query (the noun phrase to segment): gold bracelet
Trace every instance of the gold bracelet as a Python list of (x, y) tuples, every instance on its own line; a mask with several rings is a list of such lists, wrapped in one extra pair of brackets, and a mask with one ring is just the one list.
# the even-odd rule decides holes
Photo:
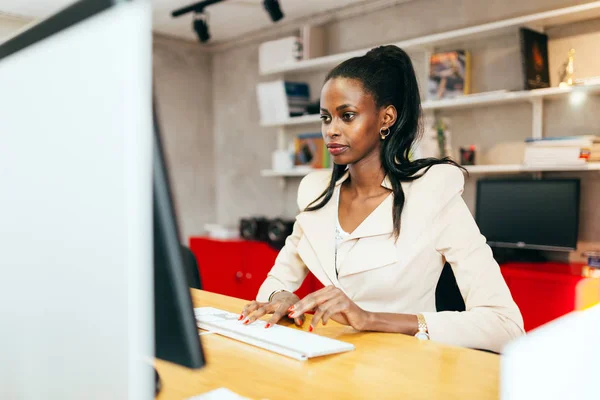
[(289, 292), (289, 291), (282, 289), (278, 290), (277, 290), (271, 293), (268, 299), (269, 304), (270, 303), (274, 295), (275, 295), (282, 292)]

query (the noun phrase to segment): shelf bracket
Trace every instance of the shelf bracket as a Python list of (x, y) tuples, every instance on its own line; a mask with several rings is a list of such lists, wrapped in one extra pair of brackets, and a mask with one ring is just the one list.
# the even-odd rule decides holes
[(531, 100), (533, 108), (532, 119), (532, 138), (539, 139), (543, 137), (543, 98), (535, 98)]
[(281, 128), (278, 128), (277, 142), (277, 148), (280, 150), (285, 150), (287, 149), (286, 136), (285, 130), (283, 127), (279, 127)]
[(281, 177), (279, 180), (279, 185), (281, 190), (285, 190), (287, 185), (287, 181), (286, 177)]

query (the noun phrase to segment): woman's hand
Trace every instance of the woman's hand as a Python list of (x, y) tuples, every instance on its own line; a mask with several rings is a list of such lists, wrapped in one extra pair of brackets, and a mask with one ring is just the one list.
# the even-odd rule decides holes
[(349, 325), (358, 330), (364, 330), (368, 325), (370, 313), (357, 306), (351, 299), (346, 296), (342, 290), (334, 286), (328, 286), (307, 296), (302, 300), (294, 304), (291, 309), (290, 317), (294, 318), (314, 309), (315, 313), (308, 331), (312, 331), (317, 324), (321, 320), (325, 326), (329, 319), (345, 325)]
[[(267, 314), (274, 314), (264, 327), (268, 328), (278, 323), (282, 318), (288, 314), (290, 306), (296, 303), (300, 300), (298, 296), (290, 292), (279, 292), (272, 297), (271, 302), (265, 303), (254, 301), (245, 306), (238, 320), (246, 319), (243, 324), (250, 324), (260, 318)], [(305, 320), (303, 313), (299, 313), (296, 317), (292, 318), (297, 326), (302, 326)]]

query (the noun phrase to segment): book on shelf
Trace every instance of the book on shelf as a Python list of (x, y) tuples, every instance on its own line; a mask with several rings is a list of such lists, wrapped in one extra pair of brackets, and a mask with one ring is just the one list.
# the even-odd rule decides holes
[(283, 122), (294, 116), (304, 115), (310, 103), (310, 89), (307, 83), (301, 82), (295, 82), (281, 80), (262, 82), (257, 85), (257, 98), (261, 123), (274, 123)]
[(528, 165), (544, 165), (553, 164), (578, 165), (593, 161), (600, 161), (600, 137), (592, 135), (583, 135), (579, 136), (568, 136), (544, 138), (529, 138), (525, 140), (526, 144), (525, 151), (524, 163)]
[(294, 140), (294, 164), (296, 168), (301, 167), (308, 167), (316, 169), (321, 168), (329, 168), (331, 164), (330, 155), (327, 150), (321, 133), (305, 133), (297, 135)]
[(529, 90), (533, 89), (546, 88), (550, 87), (549, 63), (548, 58), (548, 35), (526, 28), (520, 28), (519, 32), (523, 82), (523, 86), (524, 90)]
[(435, 100), (455, 98), (470, 93), (470, 79), (471, 71), (470, 53), (465, 50), (454, 50), (456, 51), (442, 52), (432, 54), (430, 58), (427, 96), (427, 100)]

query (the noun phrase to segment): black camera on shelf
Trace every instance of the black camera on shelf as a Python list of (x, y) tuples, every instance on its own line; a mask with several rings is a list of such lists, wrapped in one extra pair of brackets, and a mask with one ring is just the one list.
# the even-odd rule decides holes
[(252, 217), (248, 218), (242, 218), (240, 222), (240, 236), (246, 240), (267, 241), (267, 229), (269, 220), (263, 217)]
[(275, 249), (280, 250), (284, 245), (286, 238), (292, 233), (294, 221), (280, 218), (269, 219), (262, 217), (251, 217), (249, 218), (242, 218), (240, 221), (240, 236), (245, 239), (265, 242)]
[(288, 236), (292, 233), (293, 229), (294, 221), (292, 220), (286, 220), (277, 218), (270, 221), (268, 225), (267, 232), (267, 241), (271, 246), (277, 250), (279, 250), (283, 247)]

